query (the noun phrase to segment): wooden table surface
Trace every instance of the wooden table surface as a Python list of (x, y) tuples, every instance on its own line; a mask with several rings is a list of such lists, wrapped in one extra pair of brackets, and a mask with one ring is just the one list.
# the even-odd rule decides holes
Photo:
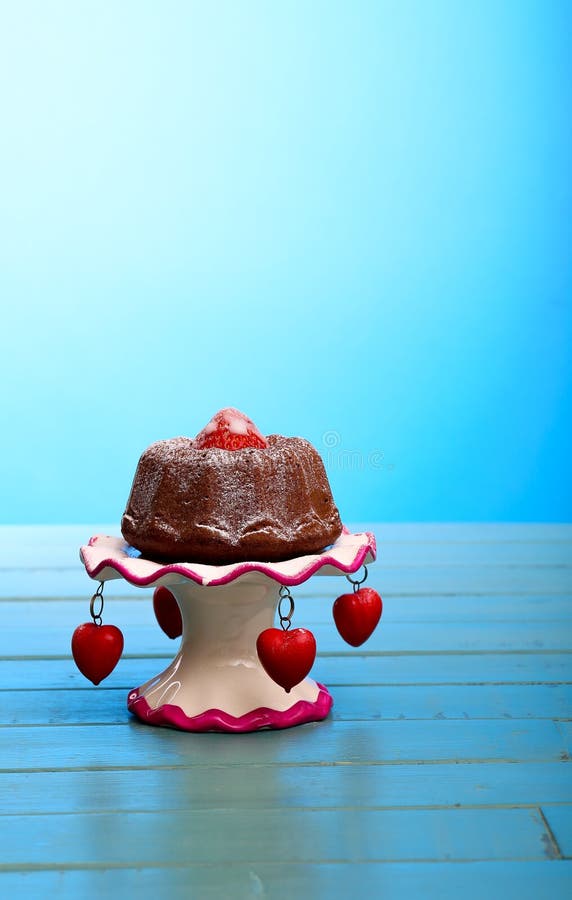
[(154, 622), (150, 591), (131, 588), (120, 580), (106, 584), (104, 621), (118, 625), (125, 634), (125, 653), (113, 674), (96, 689), (77, 672), (69, 651), (74, 626), (89, 619), (89, 599), (95, 587), (78, 561), (78, 546), (95, 533), (119, 533), (100, 526), (0, 528), (0, 795), (2, 799), (0, 843), (0, 888), (2, 897), (98, 897), (104, 895), (144, 898), (308, 898), (365, 896), (451, 898), (562, 898), (572, 896), (572, 665), (572, 525), (382, 525), (374, 526), (380, 553), (367, 581), (384, 595), (384, 616), (370, 642), (355, 650), (342, 642), (330, 617), (332, 601), (349, 586), (343, 579), (319, 577), (294, 590), (297, 624), (315, 631), (319, 655), (312, 674), (334, 693), (334, 709), (326, 721), (286, 730), (239, 735), (186, 733), (149, 727), (131, 718), (126, 709), (127, 691), (163, 669), (177, 649)]

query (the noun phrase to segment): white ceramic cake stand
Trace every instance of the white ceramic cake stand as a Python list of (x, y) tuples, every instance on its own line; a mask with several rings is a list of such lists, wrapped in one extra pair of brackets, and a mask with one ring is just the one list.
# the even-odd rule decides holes
[[(282, 728), (326, 718), (333, 701), (326, 688), (310, 678), (305, 679), (288, 693), (271, 679), (261, 665), (256, 650), (256, 641), (260, 632), (273, 626), (281, 585), (297, 586), (315, 575), (339, 575), (352, 573), (376, 558), (375, 536), (368, 532), (352, 534), (345, 530), (336, 543), (321, 554), (304, 556), (277, 563), (247, 562), (223, 566), (186, 563), (160, 564), (141, 557), (120, 538), (98, 535), (79, 551), (89, 577), (101, 582), (121, 578), (138, 587), (151, 588), (165, 584), (175, 597), (182, 614), (183, 632), (179, 651), (170, 665), (162, 672), (128, 694), (128, 709), (145, 723), (172, 727), (188, 731), (219, 731), (242, 732), (270, 728)], [(296, 619), (303, 623), (299, 610)]]

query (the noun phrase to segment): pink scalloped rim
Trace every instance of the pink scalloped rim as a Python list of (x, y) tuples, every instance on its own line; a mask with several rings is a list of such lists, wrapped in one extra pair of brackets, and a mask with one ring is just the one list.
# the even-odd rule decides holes
[(248, 573), (259, 572), (284, 585), (298, 585), (318, 573), (326, 575), (355, 572), (364, 564), (374, 561), (376, 557), (376, 543), (374, 535), (369, 532), (352, 534), (345, 528), (335, 543), (321, 554), (303, 556), (277, 563), (254, 561), (218, 566), (186, 562), (163, 564), (129, 554), (132, 549), (122, 538), (102, 535), (93, 536), (87, 545), (80, 547), (80, 557), (90, 578), (103, 581), (122, 577), (134, 586), (145, 587), (152, 586), (160, 582), (164, 584), (175, 583), (185, 578), (207, 587), (227, 584)]
[(133, 690), (128, 694), (127, 702), (128, 710), (146, 724), (194, 732), (212, 731), (242, 733), (266, 729), (282, 729), (324, 719), (328, 714), (333, 704), (333, 699), (325, 686), (317, 682), (319, 691), (316, 701), (299, 700), (289, 710), (279, 711), (264, 707), (257, 708), (239, 717), (235, 717), (221, 710), (211, 709), (192, 717), (187, 716), (181, 708), (169, 703), (155, 709), (151, 708), (144, 696), (140, 695), (138, 689)]

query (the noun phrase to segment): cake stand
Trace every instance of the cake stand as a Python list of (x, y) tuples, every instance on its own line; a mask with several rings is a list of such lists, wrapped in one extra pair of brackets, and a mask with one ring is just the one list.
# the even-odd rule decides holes
[[(328, 689), (308, 677), (287, 692), (269, 677), (258, 659), (255, 642), (262, 631), (273, 626), (281, 586), (293, 587), (302, 584), (315, 575), (342, 575), (356, 572), (362, 565), (374, 561), (376, 553), (375, 537), (369, 532), (353, 534), (345, 529), (338, 540), (322, 554), (303, 556), (277, 563), (249, 562), (221, 566), (186, 563), (162, 564), (143, 558), (120, 538), (100, 535), (94, 537), (79, 551), (89, 577), (101, 582), (121, 578), (138, 587), (151, 589), (164, 584), (174, 596), (181, 610), (183, 630), (179, 651), (167, 669), (128, 693), (128, 709), (144, 723), (171, 727), (187, 731), (215, 731), (242, 732), (281, 728), (323, 719), (328, 715), (333, 701)], [(296, 618), (297, 624), (304, 625), (299, 609)]]

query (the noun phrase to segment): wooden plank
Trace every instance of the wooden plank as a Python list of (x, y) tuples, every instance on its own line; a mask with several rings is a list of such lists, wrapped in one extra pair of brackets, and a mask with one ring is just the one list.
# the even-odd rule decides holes
[(568, 752), (572, 758), (572, 723), (568, 722), (559, 722), (558, 727), (560, 732), (563, 736), (567, 746)]
[(64, 869), (59, 871), (4, 872), (0, 878), (5, 897), (17, 896), (23, 900), (56, 896), (62, 900), (98, 900), (102, 897), (137, 896), (138, 900), (156, 900), (165, 896), (171, 900), (186, 900), (190, 897), (199, 897), (203, 900), (249, 900), (266, 897), (276, 900), (290, 900), (294, 897), (308, 898), (351, 897), (358, 891), (365, 896), (394, 900), (422, 897), (428, 900), (458, 900), (459, 894), (466, 900), (482, 900), (484, 885), (493, 897), (523, 900), (567, 900), (572, 892), (572, 863), (560, 860), (510, 862), (466, 862), (461, 865), (437, 862), (393, 863), (320, 863), (312, 864), (288, 863), (226, 864), (217, 866), (186, 866), (163, 868)]
[[(431, 534), (424, 540), (422, 527), (416, 539), (405, 541), (395, 540), (382, 529), (376, 531), (378, 546), (378, 561), (390, 566), (483, 565), (572, 566), (572, 529), (565, 529), (560, 539), (552, 540), (456, 540), (440, 540), (438, 535)], [(79, 547), (88, 541), (92, 533), (107, 534), (109, 529), (82, 529), (62, 527), (59, 533), (48, 526), (44, 528), (25, 528), (21, 534), (12, 535), (0, 526), (0, 540), (6, 535), (0, 551), (0, 572), (16, 569), (76, 569), (80, 567)]]
[(540, 860), (553, 857), (542, 817), (536, 809), (475, 809), (377, 810), (346, 809), (342, 818), (334, 809), (289, 810), (286, 829), (283, 810), (266, 809), (263, 814), (250, 810), (183, 810), (115, 814), (11, 816), (2, 852), (10, 867), (43, 866), (53, 867), (86, 865), (96, 848), (98, 865), (170, 865), (195, 863), (294, 862), (345, 861), (454, 860)]
[[(565, 622), (568, 629), (572, 618), (572, 594), (557, 596), (537, 595), (525, 597), (507, 596), (462, 596), (404, 597), (383, 596), (384, 609), (383, 622), (400, 623), (473, 622), (477, 619), (487, 622)], [(0, 613), (4, 626), (21, 627), (24, 621), (33, 623), (49, 619), (50, 624), (69, 627), (72, 620), (88, 616), (89, 602), (85, 598), (0, 600)], [(106, 600), (106, 615), (122, 622), (123, 626), (147, 624), (156, 628), (150, 592), (143, 603), (138, 598), (112, 597)], [(296, 592), (296, 616), (303, 619), (308, 628), (318, 624), (331, 625), (333, 597), (325, 595), (310, 596)]]
[(50, 525), (0, 526), (0, 569), (19, 567), (19, 568), (42, 567), (76, 567), (79, 563), (79, 547), (87, 542), (92, 534), (120, 534), (117, 525), (93, 524), (95, 525)]
[[(451, 596), (447, 595), (415, 596), (396, 596), (383, 591), (383, 623), (435, 622), (453, 623), (482, 621), (487, 622), (544, 622), (556, 621), (563, 622), (569, 630), (572, 617), (572, 594), (551, 595), (473, 595)], [(332, 620), (332, 595), (300, 595), (295, 592), (296, 615), (301, 616), (310, 625), (321, 623), (329, 624)], [(137, 616), (138, 603), (131, 601), (130, 615)], [(41, 600), (37, 612), (41, 613)]]
[(542, 622), (555, 621), (565, 622), (567, 628), (572, 615), (572, 594), (558, 597), (533, 595), (529, 597), (516, 596), (444, 597), (444, 596), (400, 598), (384, 597), (384, 606), (385, 614), (396, 622), (409, 620), (439, 622), (473, 622), (476, 617), (485, 621), (538, 621)]
[(440, 522), (432, 523), (374, 523), (352, 522), (347, 524), (351, 530), (357, 532), (366, 530), (375, 532), (379, 542), (396, 542), (400, 543), (419, 542), (443, 542), (451, 545), (470, 542), (485, 544), (495, 544), (507, 542), (547, 542), (572, 541), (572, 523), (444, 523)]
[[(454, 654), (428, 657), (423, 655), (388, 655), (382, 658), (356, 652), (343, 655), (330, 655), (318, 654), (311, 676), (333, 688), (343, 686), (455, 684), (459, 685), (504, 684), (572, 684), (572, 655), (556, 653)], [(0, 660), (0, 683), (4, 689), (14, 691), (42, 688), (46, 690), (69, 688), (84, 689), (93, 695), (88, 702), (96, 702), (97, 695), (108, 689), (120, 688), (126, 692), (165, 669), (174, 655), (174, 647), (171, 655), (132, 657), (123, 656), (113, 673), (96, 689), (78, 671), (70, 655), (63, 658), (39, 659)]]
[(381, 533), (378, 537), (378, 563), (390, 566), (418, 566), (423, 567), (439, 565), (462, 565), (513, 566), (517, 565), (532, 566), (572, 566), (572, 541), (568, 540), (555, 541), (457, 542), (423, 541), (398, 542), (385, 540)]
[(3, 814), (78, 813), (229, 808), (248, 809), (332, 808), (384, 808), (482, 806), (531, 806), (572, 802), (572, 766), (570, 762), (488, 763), (412, 765), (259, 765), (254, 777), (238, 777), (235, 765), (193, 766), (194, 778), (186, 768), (145, 768), (134, 770), (64, 771), (0, 773), (0, 788)]
[(415, 686), (338, 687), (335, 691), (334, 719), (346, 720), (407, 719), (472, 719), (515, 718), (555, 719), (572, 717), (572, 686), (556, 685), (531, 685), (525, 686), (493, 685)]
[[(372, 567), (369, 584), (380, 585), (385, 601), (384, 621), (375, 638), (357, 652), (340, 642), (331, 620), (331, 600), (348, 586), (343, 579), (314, 579), (296, 594), (298, 623), (315, 629), (321, 653), (313, 674), (333, 687), (336, 703), (331, 720), (291, 731), (253, 735), (190, 735), (148, 728), (126, 717), (126, 690), (162, 669), (177, 647), (161, 635), (151, 614), (151, 591), (132, 591), (132, 599), (118, 599), (130, 590), (122, 581), (107, 586), (107, 621), (119, 621), (132, 648), (102, 689), (89, 687), (69, 658), (69, 637), (94, 587), (78, 564), (70, 533), (50, 536), (42, 551), (46, 568), (30, 572), (29, 542), (14, 551), (24, 554), (23, 569), (8, 565), (0, 574), (2, 597), (11, 583), (21, 598), (28, 584), (42, 597), (67, 595), (70, 600), (1, 604), (0, 650), (27, 655), (37, 645), (38, 660), (0, 660), (0, 721), (17, 723), (0, 730), (0, 758), (10, 770), (0, 776), (7, 840), (0, 861), (19, 869), (18, 851), (29, 856), (24, 864), (57, 869), (71, 844), (72, 853), (63, 866), (102, 866), (98, 872), (57, 872), (58, 890), (85, 897), (92, 885), (103, 891), (107, 865), (128, 867), (124, 890), (131, 894), (138, 877), (134, 867), (151, 847), (159, 856), (148, 863), (164, 866), (153, 883), (157, 897), (166, 886), (170, 896), (188, 896), (192, 878), (223, 871), (227, 884), (249, 895), (306, 894), (303, 878), (323, 879), (329, 852), (337, 862), (328, 882), (318, 881), (310, 896), (335, 896), (341, 885), (340, 870), (347, 871), (348, 892), (363, 884), (371, 896), (392, 896), (378, 877), (394, 869), (402, 895), (447, 897), (448, 884), (470, 896), (490, 883), (501, 895), (568, 896), (571, 884), (561, 861), (541, 862), (542, 855), (558, 853), (539, 811), (522, 807), (542, 804), (545, 814), (571, 803), (568, 753), (571, 723), (549, 721), (570, 714), (570, 686), (572, 666), (570, 630), (572, 588), (569, 558), (571, 531), (528, 527), (524, 530), (457, 530), (444, 540), (448, 528), (402, 531), (400, 540), (384, 542), (382, 565)], [(461, 859), (465, 844), (474, 856), (490, 840), (500, 867), (463, 876), (470, 867), (494, 863), (445, 864), (441, 878), (433, 878), (441, 863), (413, 863), (428, 842), (429, 859)], [(285, 818), (297, 837), (282, 844), (273, 870), (270, 861)], [(241, 827), (242, 849), (235, 878), (227, 853)], [(350, 865), (356, 844), (366, 859), (407, 859), (411, 862)], [(221, 896), (220, 885), (207, 879), (196, 881), (199, 896)], [(391, 855), (391, 840), (397, 841), (413, 835), (405, 857)], [(22, 871), (4, 872), (21, 894), (27, 890)], [(26, 883), (33, 897), (46, 895), (45, 870), (40, 881)], [(518, 874), (527, 863), (506, 862), (516, 857), (538, 859), (526, 878)], [(98, 854), (101, 829), (117, 858)], [(381, 837), (390, 857), (366, 855)], [(569, 833), (569, 822), (561, 812), (560, 830)], [(25, 821), (33, 819), (38, 830), (26, 833)], [(500, 813), (518, 813), (521, 818), (499, 820)], [(192, 842), (198, 856), (189, 855), (186, 841)], [(67, 874), (86, 880), (66, 883)], [(251, 846), (259, 854), (249, 866)], [(267, 810), (276, 818), (267, 828)], [(225, 832), (216, 818), (226, 816)], [(196, 857), (198, 868), (186, 867)]]
[[(512, 553), (520, 553), (518, 545), (524, 543), (535, 561), (542, 562), (569, 561), (572, 541), (572, 525), (552, 523), (535, 524), (437, 523), (347, 523), (353, 532), (374, 531), (383, 553), (402, 554), (404, 560), (419, 560), (423, 564), (436, 560), (449, 562), (455, 559), (469, 562), (475, 552), (474, 547), (484, 547), (491, 557), (512, 560)], [(39, 566), (73, 566), (77, 564), (79, 547), (96, 534), (120, 535), (119, 523), (67, 526), (0, 526), (0, 568)]]
[[(384, 621), (401, 622), (473, 622), (477, 619), (488, 622), (516, 621), (539, 622), (560, 621), (569, 629), (572, 616), (572, 595), (563, 594), (555, 597), (546, 595), (514, 596), (501, 595), (452, 597), (435, 595), (430, 597), (397, 597), (383, 595)], [(309, 598), (296, 605), (310, 622), (329, 622), (331, 618), (331, 606), (321, 598)]]
[[(11, 598), (81, 598), (89, 605), (89, 598), (97, 587), (97, 582), (89, 578), (79, 563), (78, 566), (73, 568), (17, 569), (4, 568), (1, 573), (0, 592), (2, 597)], [(142, 589), (133, 587), (120, 579), (107, 583), (106, 597), (113, 595), (113, 591), (122, 596), (138, 597), (143, 600), (152, 596), (150, 589)]]
[[(364, 720), (474, 719), (513, 718), (559, 719), (572, 718), (572, 685), (428, 686), (417, 685), (413, 686), (339, 686), (334, 691), (333, 719), (349, 721)], [(43, 725), (80, 724), (120, 724), (129, 720), (126, 708), (126, 692), (122, 688), (98, 691), (96, 703), (87, 703), (89, 695), (85, 690), (16, 691), (0, 691), (0, 726), (39, 724)]]
[[(502, 652), (511, 651), (526, 652), (542, 650), (557, 651), (572, 651), (572, 629), (557, 622), (510, 622), (438, 623), (392, 622), (385, 618), (360, 652), (383, 654), (388, 653), (423, 653)], [(78, 616), (77, 612), (70, 608), (69, 623), (52, 625), (47, 611), (44, 619), (33, 622), (24, 617), (18, 626), (7, 625), (0, 630), (0, 654), (4, 659), (26, 657), (46, 658), (69, 655), (71, 636), (75, 627), (90, 618), (84, 611)], [(126, 655), (134, 656), (175, 654), (179, 645), (167, 638), (155, 622), (144, 625), (133, 625), (112, 614), (108, 606), (104, 620), (116, 625), (124, 631)], [(319, 651), (325, 654), (338, 652), (350, 654), (356, 652), (346, 644), (338, 633), (333, 622), (311, 626)], [(295, 623), (304, 626), (308, 624), (301, 616)]]
[(68, 726), (47, 729), (41, 726), (16, 726), (0, 729), (0, 751), (1, 771), (51, 770), (129, 767), (133, 768), (189, 766), (208, 762), (212, 765), (259, 765), (275, 763), (319, 764), (450, 761), (555, 761), (569, 757), (565, 740), (554, 722), (545, 720), (428, 720), (424, 721), (346, 722), (328, 720), (292, 729), (238, 735), (204, 734), (197, 735), (150, 727), (134, 720), (130, 725)]
[(565, 805), (551, 805), (543, 804), (542, 811), (554, 838), (563, 857), (572, 858), (572, 804), (569, 803)]
[[(534, 595), (542, 594), (557, 595), (572, 593), (572, 566), (488, 566), (484, 565), (444, 566), (414, 566), (390, 567), (381, 561), (371, 568), (368, 584), (394, 596), (473, 595), (487, 594)], [(82, 567), (51, 569), (3, 569), (0, 582), (1, 596), (7, 598), (75, 597), (88, 599), (98, 583), (88, 578)], [(311, 583), (313, 592), (334, 597), (348, 587), (344, 577), (315, 576)], [(107, 595), (115, 591), (119, 596), (151, 595), (150, 588), (134, 588), (121, 579), (115, 579), (107, 583)]]

